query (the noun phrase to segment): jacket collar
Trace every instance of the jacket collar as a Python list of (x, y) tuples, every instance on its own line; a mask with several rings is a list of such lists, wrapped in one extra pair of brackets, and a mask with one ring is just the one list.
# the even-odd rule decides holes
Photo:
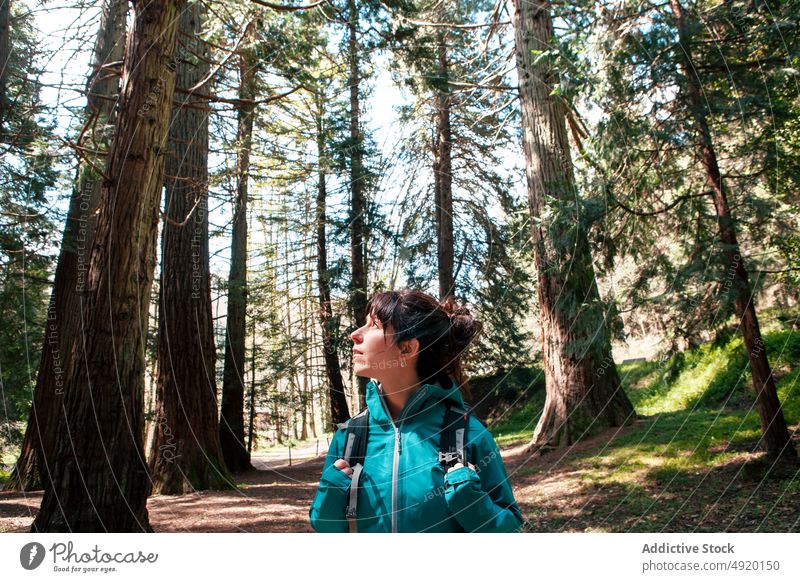
[[(433, 384), (426, 383), (419, 387), (409, 398), (395, 423), (397, 427), (401, 421), (407, 421), (420, 416), (443, 401), (450, 400), (454, 405), (464, 407), (464, 402), (460, 392), (455, 382), (451, 380), (451, 386), (447, 388), (442, 387), (439, 383)], [(367, 385), (366, 396), (366, 401), (370, 417), (370, 422), (376, 422), (386, 430), (391, 430), (392, 421), (382, 397), (382, 388), (377, 381), (370, 379)]]

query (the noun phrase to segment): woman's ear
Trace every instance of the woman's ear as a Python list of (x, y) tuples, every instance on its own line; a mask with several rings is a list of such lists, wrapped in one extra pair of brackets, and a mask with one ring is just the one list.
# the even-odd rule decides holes
[(419, 341), (415, 338), (404, 340), (400, 345), (400, 351), (402, 355), (406, 358), (411, 358), (415, 356), (418, 352), (419, 348)]

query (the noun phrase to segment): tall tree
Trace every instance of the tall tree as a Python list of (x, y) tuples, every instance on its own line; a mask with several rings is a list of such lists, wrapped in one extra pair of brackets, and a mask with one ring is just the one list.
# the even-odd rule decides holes
[(682, 77), (679, 83), (694, 122), (695, 144), (704, 170), (716, 213), (720, 241), (730, 269), (733, 274), (734, 303), (749, 361), (756, 397), (765, 448), (770, 456), (796, 457), (797, 453), (791, 440), (777, 394), (774, 377), (767, 358), (766, 349), (761, 333), (755, 308), (755, 300), (739, 245), (735, 224), (731, 215), (726, 185), (722, 178), (713, 137), (705, 111), (702, 83), (693, 60), (691, 31), (697, 26), (692, 17), (685, 13), (679, 0), (669, 0), (682, 50), (678, 52), (679, 66)]
[[(368, 300), (367, 277), (368, 269), (367, 260), (367, 247), (369, 240), (366, 217), (367, 206), (366, 195), (366, 173), (364, 167), (364, 141), (361, 131), (361, 83), (362, 75), (360, 63), (362, 49), (359, 40), (359, 13), (358, 0), (348, 0), (347, 25), (347, 49), (349, 69), (348, 85), (350, 98), (349, 117), (350, 130), (349, 137), (349, 164), (350, 218), (351, 276), (350, 299), (353, 320), (356, 327), (362, 327), (366, 321), (366, 305)], [(366, 386), (369, 378), (358, 377), (359, 410), (366, 406)]]
[[(437, 264), (439, 284), (439, 294), (441, 301), (456, 294), (454, 274), (453, 192), (452, 159), (451, 104), (449, 81), (449, 63), (448, 38), (445, 27), (438, 27), (435, 33), (436, 41), (436, 58), (437, 62), (435, 94), (435, 137), (433, 141), (433, 165), (437, 243)], [(434, 12), (439, 22), (444, 22), (448, 15), (445, 1), (443, 0)]]
[(201, 3), (192, 2), (181, 12), (179, 26), (180, 43), (177, 52), (176, 86), (189, 92), (178, 94), (170, 125), (169, 146), (166, 162), (165, 205), (166, 221), (162, 230), (162, 239), (158, 331), (158, 374), (156, 392), (156, 421), (149, 461), (154, 494), (179, 494), (198, 490), (228, 488), (233, 485), (224, 463), (219, 440), (215, 369), (215, 356), (209, 268), (208, 213), (208, 108), (203, 100), (198, 100), (191, 90), (204, 81), (209, 72), (208, 45), (201, 37), (205, 9)]
[[(282, 225), (291, 235), (282, 245), (286, 267), (293, 270), (287, 275), (294, 281), (314, 282), (316, 270), (317, 302), (316, 311), (322, 334), (297, 333), (297, 320), (293, 319), (292, 329), (285, 327), (282, 315), (270, 332), (274, 339), (269, 346), (270, 381), (280, 383), (287, 377), (303, 376), (304, 387), (307, 369), (299, 370), (293, 354), (311, 355), (318, 347), (324, 363), (319, 369), (323, 374), (320, 390), (332, 396), (330, 414), (322, 415), (327, 426), (329, 421), (342, 422), (349, 417), (342, 370), (341, 354), (349, 351), (340, 329), (341, 316), (334, 307), (333, 290), (342, 288), (340, 273), (348, 260), (343, 255), (330, 265), (328, 257), (335, 254), (336, 236), (346, 231), (348, 222), (328, 213), (329, 179), (334, 156), (339, 153), (340, 168), (348, 175), (349, 147), (336, 147), (335, 137), (347, 135), (342, 141), (349, 145), (350, 125), (347, 111), (331, 113), (334, 92), (330, 88), (349, 74), (345, 53), (342, 57), (329, 53), (329, 41), (324, 28), (325, 16), (316, 11), (296, 13), (271, 20), (263, 53), (270, 63), (270, 71), (279, 74), (289, 86), (303, 88), (274, 102), (263, 119), (259, 134), (265, 141), (257, 148), (261, 157), (267, 158), (270, 164), (269, 183), (285, 202), (273, 207), (271, 221)], [(302, 293), (298, 299), (303, 307), (299, 312), (304, 330), (311, 330), (305, 314), (311, 314), (307, 293)], [(283, 302), (274, 299), (264, 308), (270, 313)], [(301, 408), (306, 403), (306, 390), (299, 391)], [(328, 5), (324, 10), (331, 19), (335, 16), (334, 8)], [(297, 207), (310, 209), (301, 215), (292, 210)], [(288, 56), (284, 48), (289, 43), (294, 50)], [(344, 98), (349, 101), (350, 91), (343, 89)], [(310, 382), (318, 374), (308, 374)], [(295, 250), (299, 244), (301, 253)]]
[(606, 322), (606, 313), (597, 288), (583, 210), (576, 187), (566, 128), (566, 107), (563, 98), (553, 92), (559, 80), (550, 49), (554, 39), (550, 2), (546, 0), (530, 2), (515, 0), (514, 22), (524, 148), (530, 210), (533, 218), (532, 239), (537, 275), (546, 386), (546, 400), (544, 410), (534, 433), (531, 446), (568, 445), (608, 428), (625, 424), (635, 416), (634, 409), (622, 388), (612, 357), (610, 335)]
[[(633, 258), (632, 281), (623, 292), (628, 296), (626, 310), (635, 309), (654, 325), (665, 330), (673, 351), (705, 341), (707, 332), (723, 333), (736, 313), (738, 285), (734, 286), (732, 266), (720, 244), (717, 214), (702, 157), (688, 85), (690, 78), (701, 79), (703, 114), (708, 125), (740, 250), (751, 276), (752, 291), (757, 295), (768, 286), (785, 295), (792, 295), (792, 241), (796, 241), (797, 193), (800, 160), (793, 136), (797, 122), (797, 85), (792, 60), (800, 42), (797, 1), (778, 3), (733, 0), (729, 2), (690, 2), (683, 10), (691, 15), (681, 42), (671, 9), (644, 3), (574, 5), (571, 17), (585, 34), (571, 34), (577, 45), (592, 45), (593, 52), (571, 50), (570, 59), (586, 78), (569, 77), (564, 85), (580, 88), (597, 113), (583, 144), (593, 174), (601, 177), (597, 204), (606, 209), (604, 219), (596, 223), (605, 263), (611, 265), (615, 256)], [(685, 62), (683, 41), (688, 44), (695, 73), (686, 80), (682, 67)], [(656, 290), (665, 285), (671, 289), (668, 295)]]
[(322, 345), (330, 399), (330, 415), (333, 423), (342, 423), (350, 417), (341, 371), (336, 342), (338, 335), (338, 319), (334, 317), (331, 305), (331, 297), (330, 272), (328, 268), (326, 226), (327, 222), (326, 209), (328, 195), (326, 175), (328, 166), (326, 153), (328, 147), (326, 137), (330, 133), (325, 126), (325, 100), (322, 89), (319, 85), (313, 95), (318, 164), (316, 210), (315, 222), (316, 226), (317, 272), (319, 303), (319, 320), (322, 333)]
[[(424, 288), (437, 288), (443, 299), (449, 290), (478, 307), (484, 326), (466, 364), (479, 374), (531, 363), (534, 355), (521, 315), (529, 311), (534, 288), (524, 265), (529, 262), (524, 239), (514, 244), (524, 230), (518, 219), (524, 217), (522, 203), (515, 194), (520, 173), (512, 167), (509, 148), (518, 148), (516, 94), (509, 72), (513, 67), (513, 55), (508, 50), (511, 27), (495, 21), (494, 3), (478, 0), (456, 3), (445, 0), (423, 0), (405, 4), (395, 14), (392, 72), (396, 81), (411, 90), (412, 101), (401, 109), (401, 144), (394, 148), (402, 171), (401, 196), (392, 216), (400, 225), (394, 239), (393, 271), (402, 265), (409, 285)], [(494, 14), (487, 23), (486, 14)]]
[[(800, 41), (797, 1), (777, 3), (733, 0), (729, 2), (668, 2), (669, 9), (637, 3), (591, 11), (599, 65), (590, 85), (598, 88), (592, 97), (603, 113), (589, 145), (597, 175), (603, 175), (608, 214), (604, 236), (609, 254), (634, 256), (637, 270), (630, 292), (635, 306), (666, 327), (675, 351), (680, 341), (697, 345), (708, 331), (724, 332), (733, 316), (735, 329), (742, 329), (763, 433), (762, 442), (770, 455), (795, 456), (784, 422), (756, 313), (756, 296), (773, 274), (793, 270), (791, 247), (798, 215), (796, 204), (800, 157), (791, 137), (797, 122), (797, 72), (790, 67)], [(666, 282), (672, 292), (648, 295)]]
[(53, 114), (42, 98), (40, 41), (34, 23), (34, 15), (24, 4), (14, 3), (5, 7), (8, 11), (1, 33), (6, 35), (0, 61), (6, 83), (4, 93), (7, 104), (14, 104), (2, 110), (0, 138), (0, 386), (0, 406), (4, 412), (0, 420), (0, 454), (17, 449), (23, 441), (24, 420), (29, 416), (32, 398), (31, 369), (35, 367), (41, 351), (51, 339), (46, 332), (47, 317), (53, 314), (48, 311), (47, 298), (51, 284), (52, 261), (50, 246), (56, 235), (56, 227), (52, 218), (52, 202), (46, 194), (57, 182), (59, 165), (67, 156), (58, 155)]
[(119, 94), (119, 77), (114, 68), (124, 57), (127, 7), (126, 0), (104, 2), (87, 87), (86, 127), (92, 129), (83, 133), (91, 143), (83, 143), (86, 158), (80, 161), (67, 215), (48, 309), (47, 338), (39, 364), (33, 402), (20, 454), (6, 486), (6, 490), (29, 490), (43, 488), (41, 472), (48, 470), (47, 459), (53, 459), (58, 431), (52, 429), (59, 423), (59, 404), (63, 398), (64, 364), (74, 338), (80, 334), (80, 307), (78, 291), (82, 286), (89, 258), (88, 253), (96, 225), (96, 210), (100, 200), (102, 180), (95, 168), (103, 166), (102, 156), (88, 153), (108, 151), (115, 117), (114, 104)]
[(247, 292), (247, 212), (248, 190), (256, 91), (255, 86), (259, 63), (255, 58), (252, 46), (256, 25), (254, 20), (248, 26), (239, 55), (239, 100), (237, 139), (237, 188), (234, 206), (231, 248), (231, 262), (228, 285), (225, 354), (220, 423), (219, 432), (223, 455), (228, 469), (234, 473), (251, 469), (250, 457), (244, 438), (244, 389)]
[(68, 355), (57, 454), (49, 460), (53, 471), (45, 477), (45, 491), (39, 512), (32, 525), (32, 532), (151, 531), (146, 505), (150, 484), (143, 446), (144, 336), (155, 264), (156, 236), (164, 171), (163, 153), (165, 149), (175, 81), (174, 60), (178, 18), (185, 3), (181, 0), (155, 0), (134, 5), (133, 28), (126, 45), (119, 113), (105, 171), (97, 226), (80, 310), (85, 314), (83, 332)]

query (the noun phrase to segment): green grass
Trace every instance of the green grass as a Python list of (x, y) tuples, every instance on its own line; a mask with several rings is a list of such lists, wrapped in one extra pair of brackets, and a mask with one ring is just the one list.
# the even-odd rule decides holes
[[(534, 531), (773, 531), (789, 531), (796, 519), (796, 507), (800, 499), (800, 465), (789, 465), (785, 470), (765, 464), (762, 454), (752, 452), (762, 434), (741, 334), (727, 335), (663, 362), (632, 362), (617, 366), (625, 389), (641, 419), (624, 434), (589, 451), (573, 455), (558, 463), (555, 469), (546, 462), (529, 464), (517, 473), (518, 478), (563, 479), (563, 495), (537, 498), (526, 509)], [(764, 339), (787, 424), (794, 428), (800, 421), (800, 334), (772, 323), (762, 326)], [(530, 440), (544, 404), (543, 390), (524, 405), (490, 428), (501, 446)]]
[(507, 412), (493, 424), (488, 425), (490, 430), (494, 436), (499, 447), (507, 446), (530, 440), (543, 409), (545, 400), (545, 390), (541, 388), (534, 392), (533, 396), (526, 403)]
[[(716, 423), (717, 427), (709, 429), (711, 438), (726, 438), (731, 423), (742, 424), (746, 435), (750, 435), (753, 421), (758, 430), (758, 422), (747, 359), (741, 336), (737, 335), (720, 341), (707, 343), (692, 351), (675, 355), (666, 362), (646, 361), (618, 364), (617, 368), (627, 393), (639, 416), (665, 416), (660, 422), (668, 425), (665, 430), (677, 431), (677, 439), (693, 441), (697, 436), (695, 429), (683, 427), (687, 415), (696, 415), (698, 420), (710, 415), (719, 418)], [(773, 373), (778, 379), (777, 386), (787, 423), (791, 425), (800, 421), (800, 391), (797, 386), (800, 367), (791, 368), (800, 361), (800, 332), (784, 330), (765, 333), (764, 339)], [(537, 390), (531, 398), (520, 407), (508, 412), (490, 427), (499, 443), (507, 444), (531, 438), (546, 398), (543, 390)], [(745, 418), (744, 411), (750, 408), (751, 412)]]

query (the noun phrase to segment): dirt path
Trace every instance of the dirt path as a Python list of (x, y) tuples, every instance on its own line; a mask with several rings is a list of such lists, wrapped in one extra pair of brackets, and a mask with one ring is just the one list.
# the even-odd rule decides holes
[[(204, 491), (180, 496), (153, 495), (148, 500), (149, 521), (156, 532), (280, 532), (313, 531), (308, 522), (308, 510), (316, 490), (327, 445), (323, 439), (318, 449), (316, 444), (292, 449), (292, 467), (288, 463), (288, 449), (253, 455), (251, 461), (256, 470), (237, 475), (238, 490), (221, 492)], [(0, 491), (0, 532), (27, 532), (41, 504), (42, 492), (21, 493)]]
[[(148, 499), (149, 520), (155, 532), (300, 532), (313, 531), (308, 522), (308, 512), (321, 472), (323, 456), (309, 461), (295, 463), (290, 467), (250, 471), (236, 476), (240, 488), (236, 491), (214, 492), (207, 491), (178, 496), (155, 495)], [(42, 492), (24, 493), (0, 492), (0, 532), (27, 532), (41, 503)]]
[(288, 466), (291, 458), (291, 463), (294, 465), (319, 457), (324, 458), (328, 446), (326, 440), (322, 439), (316, 443), (312, 443), (301, 447), (293, 447), (290, 453), (290, 449), (286, 448), (271, 450), (267, 452), (253, 454), (251, 457), (251, 462), (254, 467), (259, 470), (273, 469)]
[(313, 532), (308, 521), (308, 510), (314, 496), (321, 472), (323, 456), (280, 468), (250, 471), (237, 476), (240, 490), (225, 492), (200, 492), (179, 497), (165, 496), (153, 496), (147, 501), (151, 524), (157, 532)]

